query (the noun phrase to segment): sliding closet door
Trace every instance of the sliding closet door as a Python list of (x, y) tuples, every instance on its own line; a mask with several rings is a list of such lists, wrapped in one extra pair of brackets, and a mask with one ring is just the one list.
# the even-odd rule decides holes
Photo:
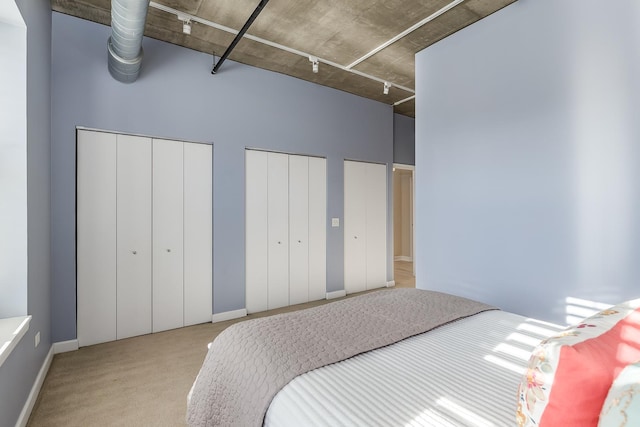
[(152, 200), (151, 163), (151, 140), (147, 138), (123, 135), (117, 135), (117, 299), (117, 339), (150, 333), (151, 329), (152, 246), (151, 241)]
[(153, 143), (153, 332), (182, 327), (184, 323), (183, 282), (183, 143), (178, 141), (160, 140), (154, 138)]
[(278, 153), (267, 153), (268, 163), (268, 210), (268, 309), (273, 309), (289, 305), (289, 236), (288, 187), (289, 183), (288, 176), (288, 155)]
[(366, 230), (367, 234), (366, 249), (367, 271), (367, 289), (377, 288), (386, 286), (386, 272), (387, 258), (386, 254), (387, 222), (387, 197), (386, 188), (387, 176), (386, 165), (367, 163), (366, 166)]
[(308, 214), (309, 232), (309, 301), (324, 299), (326, 296), (326, 238), (327, 216), (326, 158), (309, 157), (309, 184), (308, 188), (309, 200), (309, 210)]
[(79, 130), (77, 137), (77, 317), (77, 333), (79, 346), (85, 346), (115, 340), (116, 336), (116, 136), (112, 134)]
[(246, 308), (248, 313), (268, 310), (268, 218), (267, 211), (268, 187), (267, 183), (268, 173), (268, 158), (266, 152), (246, 150), (245, 155), (246, 187), (245, 214), (246, 226), (245, 230)]
[(309, 301), (309, 157), (292, 155), (289, 158), (289, 243), (290, 247), (289, 268), (289, 305), (304, 303)]
[(367, 194), (365, 190), (367, 186), (366, 179), (366, 164), (361, 162), (344, 161), (344, 243), (345, 261), (344, 265), (345, 289), (347, 293), (361, 292), (367, 289), (366, 279), (367, 275), (366, 242), (367, 237), (366, 230), (366, 213), (367, 203), (366, 198)]
[(184, 143), (184, 322), (185, 326), (211, 321), (212, 312), (212, 146), (204, 144)]

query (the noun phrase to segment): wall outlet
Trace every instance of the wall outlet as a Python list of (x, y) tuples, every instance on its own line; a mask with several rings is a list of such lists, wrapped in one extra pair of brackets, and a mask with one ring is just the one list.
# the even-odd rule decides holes
[(331, 225), (332, 223), (332, 227), (339, 227), (340, 223), (339, 218), (332, 218)]
[(37, 348), (40, 342), (40, 332), (37, 332), (35, 335), (35, 347)]

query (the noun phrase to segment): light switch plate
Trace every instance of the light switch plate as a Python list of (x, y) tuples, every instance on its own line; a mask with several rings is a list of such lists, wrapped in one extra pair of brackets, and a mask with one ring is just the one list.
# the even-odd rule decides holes
[(332, 227), (339, 227), (340, 225), (340, 223), (339, 218), (332, 218), (332, 222), (331, 223)]

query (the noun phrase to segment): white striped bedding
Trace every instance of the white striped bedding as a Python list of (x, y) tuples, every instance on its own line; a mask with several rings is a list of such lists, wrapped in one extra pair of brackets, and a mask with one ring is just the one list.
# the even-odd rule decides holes
[(304, 426), (431, 426), (446, 427), (473, 426), (482, 427), (515, 425), (516, 394), (518, 385), (531, 351), (540, 340), (557, 332), (560, 327), (502, 311), (489, 311), (470, 317), (374, 351), (303, 374), (292, 381), (275, 396), (265, 417), (265, 425), (269, 427)]

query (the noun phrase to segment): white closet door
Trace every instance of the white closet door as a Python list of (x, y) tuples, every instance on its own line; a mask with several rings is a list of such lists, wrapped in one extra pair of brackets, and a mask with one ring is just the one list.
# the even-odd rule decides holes
[(367, 203), (366, 198), (367, 194), (366, 171), (366, 164), (361, 162), (344, 161), (344, 251), (345, 259), (344, 263), (345, 289), (347, 293), (361, 292), (367, 289), (367, 273), (366, 242), (367, 238), (366, 227), (366, 211)]
[(289, 266), (289, 305), (304, 303), (309, 301), (309, 158), (305, 156), (289, 155), (289, 245), (290, 249)]
[(77, 314), (77, 331), (79, 346), (85, 346), (115, 340), (116, 336), (116, 136), (108, 133), (85, 131), (80, 130), (77, 136)]
[(267, 153), (268, 163), (268, 271), (268, 309), (273, 309), (289, 305), (289, 226), (288, 203), (288, 155), (277, 153)]
[(366, 244), (367, 276), (367, 289), (377, 288), (386, 286), (386, 268), (387, 264), (386, 247), (387, 234), (386, 230), (387, 224), (387, 176), (386, 165), (374, 164), (370, 163), (366, 165), (366, 226), (367, 240)]
[(185, 326), (211, 321), (212, 312), (212, 145), (185, 143), (184, 148), (184, 322)]
[(326, 173), (326, 159), (321, 158), (309, 157), (309, 164), (309, 280), (309, 301), (324, 299), (326, 296), (326, 235), (327, 219), (326, 212), (327, 208)]
[(156, 332), (184, 326), (183, 266), (183, 143), (178, 141), (160, 140), (153, 139), (153, 331)]
[(152, 276), (151, 213), (152, 200), (151, 183), (151, 139), (124, 135), (117, 135), (117, 339), (151, 333), (151, 280)]
[(267, 209), (268, 187), (267, 183), (268, 175), (268, 160), (266, 152), (251, 150), (246, 150), (245, 155), (246, 190), (245, 211), (246, 226), (245, 231), (246, 306), (247, 312), (251, 313), (268, 310), (268, 219)]

